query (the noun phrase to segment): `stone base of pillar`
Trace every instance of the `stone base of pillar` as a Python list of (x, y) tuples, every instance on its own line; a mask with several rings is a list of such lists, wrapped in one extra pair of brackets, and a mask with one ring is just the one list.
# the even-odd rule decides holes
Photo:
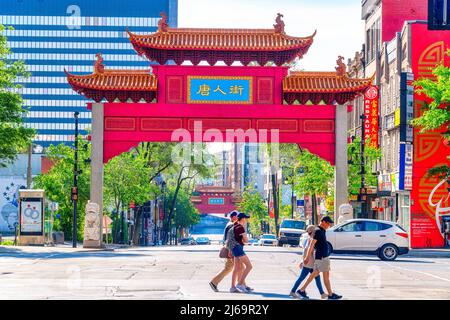
[(106, 247), (105, 246), (101, 241), (85, 240), (83, 243), (83, 248), (101, 249)]

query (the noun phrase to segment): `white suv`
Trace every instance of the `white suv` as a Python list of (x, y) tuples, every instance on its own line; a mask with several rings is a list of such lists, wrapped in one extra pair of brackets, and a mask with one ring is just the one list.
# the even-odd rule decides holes
[(398, 255), (407, 254), (409, 249), (408, 233), (400, 226), (393, 222), (380, 220), (364, 219), (353, 219), (346, 221), (327, 230), (326, 235), (330, 252), (337, 253), (347, 253), (374, 254), (378, 256), (381, 260), (392, 261), (396, 259)]
[(341, 224), (333, 227), (328, 230), (326, 236), (329, 243), (331, 252), (336, 253), (352, 253), (375, 254), (382, 260), (392, 261), (396, 259), (398, 255), (407, 254), (409, 249), (408, 233), (400, 226), (394, 222), (368, 219), (354, 219), (348, 220)]

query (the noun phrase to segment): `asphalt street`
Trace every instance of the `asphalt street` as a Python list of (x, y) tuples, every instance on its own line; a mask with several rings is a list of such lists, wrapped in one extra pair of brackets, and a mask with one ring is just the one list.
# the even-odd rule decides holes
[[(248, 247), (247, 252), (255, 267), (248, 279), (248, 284), (256, 290), (251, 294), (229, 294), (230, 275), (219, 285), (220, 293), (214, 293), (208, 285), (209, 281), (223, 266), (223, 261), (218, 258), (219, 245), (204, 246), (151, 247), (118, 249), (105, 251), (50, 247), (0, 247), (0, 299), (197, 299), (201, 300), (218, 299), (291, 299), (288, 295), (299, 272), (298, 265), (301, 252), (299, 248), (260, 247)], [(445, 257), (440, 258), (400, 256), (395, 262), (384, 262), (373, 256), (332, 255), (332, 284), (335, 291), (350, 300), (417, 299), (450, 299), (450, 259)], [(318, 299), (319, 295), (313, 282), (307, 291), (311, 298)]]

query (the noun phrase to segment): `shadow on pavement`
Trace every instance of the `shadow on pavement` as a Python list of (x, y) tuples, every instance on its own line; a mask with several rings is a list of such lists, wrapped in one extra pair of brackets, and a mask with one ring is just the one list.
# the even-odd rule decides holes
[[(266, 292), (255, 292), (255, 291), (248, 294), (249, 295), (256, 295), (261, 296), (265, 298), (280, 299), (290, 299), (290, 298), (291, 297), (287, 294), (281, 294)], [(294, 300), (295, 299), (291, 299), (292, 300)]]
[(0, 246), (0, 255), (14, 253), (21, 253), (22, 251), (21, 249), (16, 247), (10, 246)]
[[(173, 253), (180, 252), (190, 252), (194, 253), (198, 252), (202, 252), (206, 253), (206, 252), (219, 254), (220, 250), (221, 249), (202, 249), (198, 250), (180, 247), (176, 250), (166, 249), (157, 249), (158, 247), (152, 249), (152, 247), (134, 247), (137, 248), (145, 248), (145, 252), (169, 252)], [(256, 251), (245, 249), (246, 253), (254, 254), (257, 253), (265, 254), (272, 253), (295, 254), (302, 254), (302, 251)]]
[(397, 259), (393, 261), (383, 261), (375, 257), (371, 258), (369, 257), (365, 257), (351, 256), (353, 257), (343, 256), (345, 257), (333, 255), (329, 258), (331, 258), (331, 260), (350, 260), (348, 261), (354, 260), (359, 261), (380, 262), (385, 262), (398, 263), (396, 262), (415, 263), (432, 264), (436, 263), (432, 261), (416, 260), (407, 260)]
[(3, 248), (0, 248), (0, 257), (5, 258), (33, 259), (64, 259), (87, 258), (111, 258), (130, 257), (134, 257), (151, 256), (147, 254), (123, 253), (117, 253), (104, 251), (92, 252), (60, 252), (56, 251), (52, 252), (24, 252), (20, 249), (12, 250), (3, 250)]

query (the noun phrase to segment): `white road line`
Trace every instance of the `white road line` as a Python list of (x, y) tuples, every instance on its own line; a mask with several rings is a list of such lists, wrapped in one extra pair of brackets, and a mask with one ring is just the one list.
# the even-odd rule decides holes
[(396, 266), (383, 261), (383, 263), (391, 267), (402, 270), (411, 272), (415, 272), (421, 274), (441, 280), (448, 282), (450, 282), (450, 279), (440, 277), (433, 274), (432, 274), (425, 272), (414, 270), (409, 269), (402, 267)]

